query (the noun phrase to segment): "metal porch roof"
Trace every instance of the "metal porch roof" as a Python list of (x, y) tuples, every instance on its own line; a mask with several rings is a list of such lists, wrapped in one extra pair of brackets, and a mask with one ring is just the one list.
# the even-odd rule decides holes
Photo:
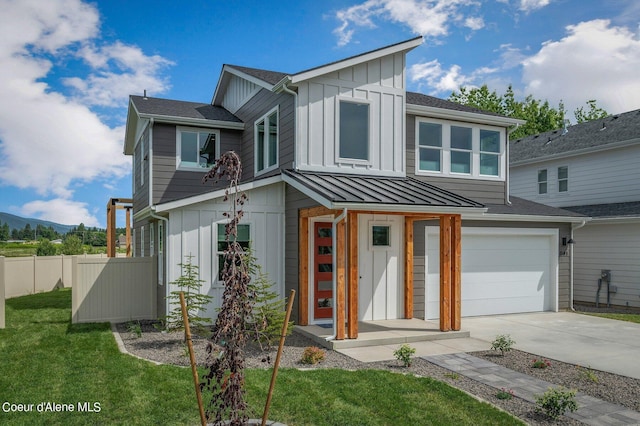
[(348, 174), (337, 174), (288, 170), (284, 170), (283, 174), (291, 184), (312, 193), (338, 207), (342, 204), (383, 205), (394, 205), (402, 207), (461, 208), (484, 208), (484, 205), (451, 192), (447, 191), (425, 182), (409, 177), (392, 177)]

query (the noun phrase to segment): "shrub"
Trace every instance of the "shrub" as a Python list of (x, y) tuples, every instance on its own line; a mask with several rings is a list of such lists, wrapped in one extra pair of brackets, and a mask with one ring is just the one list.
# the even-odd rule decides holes
[(580, 366), (576, 367), (580, 375), (584, 378), (594, 383), (599, 383), (599, 378), (594, 370), (592, 370), (589, 365), (587, 368), (583, 368)]
[(127, 325), (127, 331), (133, 334), (137, 337), (135, 338), (140, 338), (142, 335), (142, 329), (139, 321), (130, 321)]
[(568, 410), (572, 412), (576, 411), (578, 407), (576, 400), (575, 401), (576, 390), (569, 390), (563, 387), (559, 387), (557, 388), (550, 388), (542, 395), (536, 396), (537, 411), (543, 412), (553, 419), (556, 420)]
[(393, 353), (396, 359), (402, 362), (404, 367), (411, 367), (411, 357), (415, 354), (416, 350), (407, 344), (404, 344)]
[(504, 388), (500, 388), (502, 389), (497, 392), (496, 397), (501, 400), (509, 400), (513, 398), (514, 394), (513, 390)]
[(498, 335), (492, 343), (491, 350), (500, 350), (502, 357), (507, 352), (511, 351), (512, 347), (516, 342), (508, 335)]
[(57, 249), (55, 245), (50, 242), (50, 240), (43, 238), (38, 244), (36, 251), (36, 255), (39, 256), (52, 256), (56, 255), (57, 251)]
[(551, 362), (545, 359), (541, 360), (534, 359), (532, 363), (532, 367), (535, 368), (542, 369), (546, 369), (546, 368), (551, 366)]
[(313, 365), (323, 361), (325, 358), (325, 352), (320, 348), (313, 346), (309, 346), (311, 347), (306, 347), (304, 351), (301, 359), (301, 363), (306, 364)]

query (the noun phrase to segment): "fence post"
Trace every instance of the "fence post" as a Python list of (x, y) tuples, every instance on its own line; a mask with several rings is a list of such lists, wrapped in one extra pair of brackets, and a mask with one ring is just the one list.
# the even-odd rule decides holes
[(31, 294), (36, 294), (36, 281), (37, 257), (36, 255), (33, 255), (33, 276), (32, 274), (33, 282), (33, 293)]
[(5, 329), (5, 257), (0, 255), (0, 329)]
[(78, 256), (72, 256), (72, 323), (74, 324), (78, 322), (78, 313), (80, 297), (80, 291), (78, 283)]

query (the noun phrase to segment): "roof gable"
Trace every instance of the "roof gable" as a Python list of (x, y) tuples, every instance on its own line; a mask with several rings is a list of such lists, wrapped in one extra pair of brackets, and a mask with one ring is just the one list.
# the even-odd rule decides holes
[(620, 114), (612, 115), (603, 119), (599, 119), (570, 126), (565, 129), (559, 129), (530, 136), (510, 142), (510, 166), (545, 161), (549, 159), (580, 154), (634, 144), (640, 144), (640, 109)]

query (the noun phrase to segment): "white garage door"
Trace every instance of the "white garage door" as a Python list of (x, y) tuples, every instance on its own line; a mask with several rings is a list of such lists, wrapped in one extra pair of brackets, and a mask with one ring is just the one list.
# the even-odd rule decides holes
[[(462, 228), (462, 316), (472, 316), (557, 310), (557, 247), (558, 235), (556, 229)], [(439, 227), (426, 227), (426, 254), (427, 279), (425, 297), (426, 319), (439, 319)]]

